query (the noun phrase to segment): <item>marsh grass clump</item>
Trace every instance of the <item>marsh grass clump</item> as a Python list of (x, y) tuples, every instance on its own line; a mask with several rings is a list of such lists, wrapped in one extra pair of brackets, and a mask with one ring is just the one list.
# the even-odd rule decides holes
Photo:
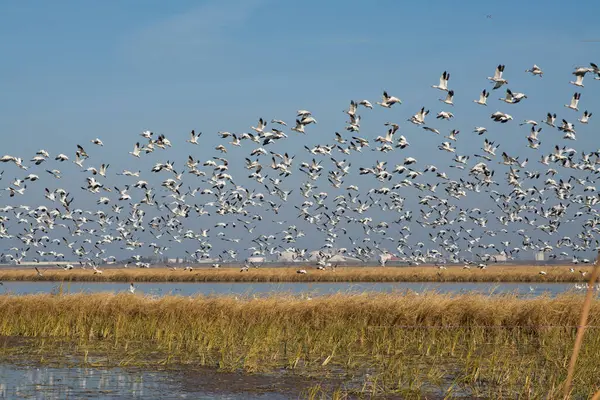
[[(483, 270), (477, 268), (465, 269), (460, 266), (450, 266), (443, 271), (431, 266), (407, 267), (378, 267), (374, 266), (352, 267), (339, 267), (334, 270), (319, 270), (313, 267), (301, 266), (292, 268), (286, 267), (270, 267), (252, 268), (242, 273), (239, 268), (233, 267), (215, 269), (207, 267), (198, 268), (188, 271), (157, 267), (146, 269), (120, 268), (104, 269), (103, 274), (95, 274), (90, 270), (69, 270), (55, 269), (46, 271), (41, 277), (32, 269), (8, 269), (0, 271), (0, 281), (77, 281), (100, 282), (499, 282), (586, 282), (592, 267), (578, 268), (577, 272), (571, 272), (569, 266), (509, 266), (495, 265)], [(297, 274), (299, 268), (307, 270), (308, 274)], [(544, 269), (545, 275), (538, 273)]]
[[(0, 295), (0, 335), (7, 337), (26, 337), (38, 339), (28, 346), (30, 355), (43, 355), (46, 363), (70, 353), (92, 365), (161, 365), (178, 364), (211, 366), (226, 371), (245, 371), (250, 373), (286, 371), (321, 378), (342, 377), (346, 383), (334, 393), (395, 394), (410, 397), (417, 393), (443, 393), (460, 395), (513, 398), (517, 396), (558, 398), (565, 376), (576, 332), (583, 297), (570, 294), (556, 297), (520, 298), (510, 295), (493, 297), (471, 294), (452, 296), (433, 293), (334, 295), (309, 300), (290, 296), (276, 296), (261, 298), (205, 297), (169, 297), (155, 298), (129, 294), (47, 294), (20, 296)], [(590, 332), (584, 340), (574, 377), (575, 394), (588, 397), (598, 385), (600, 342), (597, 328), (600, 324), (600, 301), (594, 300), (590, 313)], [(317, 398), (326, 395), (315, 386), (307, 395)], [(14, 346), (4, 348), (3, 355), (15, 355)]]

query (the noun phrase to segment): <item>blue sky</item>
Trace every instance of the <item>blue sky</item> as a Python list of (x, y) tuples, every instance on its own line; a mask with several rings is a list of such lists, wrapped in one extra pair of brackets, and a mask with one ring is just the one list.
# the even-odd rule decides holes
[[(576, 88), (568, 83), (574, 66), (600, 61), (600, 3), (582, 0), (575, 5), (557, 1), (533, 2), (430, 1), (418, 2), (380, 1), (187, 1), (9, 1), (0, 3), (0, 132), (7, 139), (1, 151), (28, 159), (40, 148), (73, 155), (77, 142), (92, 150), (94, 163), (109, 162), (116, 168), (143, 169), (159, 159), (177, 159), (180, 166), (189, 153), (206, 160), (214, 154), (218, 131), (245, 132), (260, 118), (280, 118), (292, 123), (297, 109), (310, 109), (319, 122), (306, 136), (293, 135), (278, 151), (330, 141), (334, 131), (342, 131), (346, 117), (342, 112), (351, 99), (378, 101), (384, 89), (403, 100), (403, 104), (390, 110), (378, 108), (363, 115), (362, 136), (373, 138), (385, 132), (382, 122), (396, 121), (411, 144), (410, 152), (388, 156), (392, 165), (408, 155), (416, 157), (423, 166), (447, 155), (430, 156), (442, 137), (423, 136), (423, 131), (405, 121), (423, 105), (431, 109), (431, 121), (442, 108), (441, 93), (431, 88), (445, 69), (452, 73), (450, 85), (455, 91), (455, 120), (431, 123), (446, 133), (452, 128), (461, 129), (462, 154), (476, 153), (483, 139), (470, 134), (474, 125), (484, 125), (509, 154), (539, 158), (540, 153), (526, 153), (526, 131), (516, 133), (523, 118), (542, 119), (549, 110), (574, 120), (581, 116), (563, 108)], [(491, 87), (486, 79), (500, 62), (507, 65), (505, 75), (514, 90), (527, 93), (530, 98), (523, 104), (509, 110), (496, 100), (504, 94), (496, 90), (490, 97), (490, 107), (482, 109), (472, 103), (482, 89)], [(142, 129), (165, 133), (176, 145), (168, 155), (160, 153), (138, 163), (127, 156)], [(599, 109), (598, 83), (587, 76), (582, 97), (582, 109)], [(592, 124), (578, 131), (578, 142), (565, 144), (593, 150), (600, 147)], [(495, 131), (488, 114), (499, 109), (510, 112), (516, 119), (510, 128)], [(185, 142), (191, 129), (204, 132), (205, 147), (190, 148)], [(542, 141), (547, 150), (560, 141), (559, 132), (544, 130)], [(544, 78), (538, 79), (523, 72), (534, 63), (545, 69)], [(106, 143), (103, 149), (93, 149), (89, 141), (98, 136)], [(375, 161), (380, 155), (367, 153), (361, 165)], [(301, 181), (297, 176), (290, 178), (290, 189)], [(244, 156), (246, 149), (230, 157)]]
[(520, 72), (534, 62), (546, 69), (550, 81), (554, 70), (566, 79), (571, 67), (600, 55), (600, 43), (581, 43), (583, 39), (600, 39), (596, 21), (600, 5), (591, 1), (578, 2), (577, 8), (558, 1), (525, 3), (514, 1), (498, 3), (467, 1), (451, 4), (446, 2), (284, 1), (253, 0), (247, 1), (115, 1), (93, 2), (69, 1), (13, 1), (0, 4), (0, 87), (4, 95), (0, 110), (0, 127), (4, 133), (19, 132), (41, 139), (52, 137), (67, 144), (74, 138), (101, 135), (107, 143), (145, 128), (183, 134), (191, 127), (207, 130), (245, 128), (257, 117), (268, 113), (286, 117), (302, 106), (324, 116), (334, 114), (352, 97), (378, 98), (385, 87), (406, 101), (431, 94), (426, 90), (444, 69), (451, 70), (457, 96), (475, 75), (485, 79), (501, 61)]

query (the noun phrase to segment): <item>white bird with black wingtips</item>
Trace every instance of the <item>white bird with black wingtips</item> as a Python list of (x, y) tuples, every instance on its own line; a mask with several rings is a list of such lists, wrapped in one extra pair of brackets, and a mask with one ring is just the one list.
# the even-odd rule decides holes
[(583, 115), (579, 120), (579, 122), (583, 124), (587, 124), (592, 115), (592, 113), (587, 111), (584, 111)]
[(444, 71), (441, 76), (440, 78), (439, 85), (432, 85), (433, 88), (436, 88), (443, 91), (448, 91), (448, 81), (450, 77), (450, 74), (446, 71)]
[(487, 106), (487, 99), (489, 96), (489, 92), (486, 92), (488, 91), (484, 89), (480, 95), (479, 99), (477, 100), (472, 100), (477, 104)]
[(565, 104), (564, 107), (577, 111), (579, 110), (578, 108), (578, 104), (581, 97), (581, 93), (575, 92), (571, 100), (570, 104)]

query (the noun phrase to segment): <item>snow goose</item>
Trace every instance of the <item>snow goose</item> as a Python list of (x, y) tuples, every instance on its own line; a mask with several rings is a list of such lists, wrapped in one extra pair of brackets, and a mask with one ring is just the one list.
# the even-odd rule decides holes
[(509, 104), (513, 104), (518, 102), (513, 95), (512, 91), (510, 89), (506, 89), (506, 94), (504, 98), (500, 98), (498, 99)]
[(47, 158), (49, 157), (49, 155), (48, 151), (44, 150), (45, 149), (40, 149), (37, 153), (36, 151), (36, 155), (39, 155), (44, 157)]
[(592, 113), (590, 113), (586, 110), (583, 115), (579, 120), (579, 122), (583, 124), (587, 124), (589, 120), (589, 119), (592, 115)]
[(292, 131), (294, 131), (305, 134), (304, 126), (301, 122), (300, 120), (296, 119), (296, 123), (295, 127), (291, 128)]
[(449, 90), (445, 99), (438, 99), (441, 101), (446, 104), (451, 105), (453, 105), (453, 100), (454, 92), (453, 90)]
[(50, 173), (52, 175), (57, 179), (60, 179), (61, 175), (61, 172), (59, 170), (53, 169), (55, 170), (46, 170), (46, 172)]
[(511, 115), (498, 111), (491, 115), (491, 119), (492, 119), (497, 122), (505, 123), (508, 121), (513, 119), (513, 117)]
[(450, 77), (450, 74), (445, 71), (444, 71), (440, 78), (439, 85), (432, 85), (433, 88), (436, 88), (443, 91), (448, 91), (448, 81)]
[(473, 100), (476, 104), (483, 105), (487, 106), (487, 99), (489, 96), (489, 92), (486, 92), (488, 91), (484, 89), (480, 95), (479, 99), (477, 100)]
[(98, 174), (104, 177), (106, 177), (106, 172), (110, 164), (101, 164), (100, 169), (98, 172)]
[(134, 147), (134, 150), (131, 152), (128, 153), (132, 155), (135, 157), (140, 158), (140, 153), (141, 151), (139, 142), (137, 142)]
[(262, 133), (267, 124), (265, 120), (262, 119), (264, 118), (260, 118), (258, 123), (256, 127), (252, 126), (251, 129), (252, 129), (258, 133)]
[(572, 140), (576, 140), (576, 136), (574, 132), (569, 131), (565, 131), (565, 133), (563, 137), (563, 139)]
[(495, 87), (494, 85), (493, 89), (497, 89), (501, 87), (503, 85), (508, 83), (508, 81), (502, 78), (502, 75), (504, 71), (505, 67), (506, 66), (502, 64), (498, 65), (495, 71), (495, 73), (493, 77), (488, 77), (487, 79), (493, 82), (495, 82)]
[(534, 126), (536, 126), (539, 124), (534, 120), (524, 120), (523, 122), (518, 125), (522, 126), (528, 124), (530, 124)]
[(46, 158), (40, 155), (35, 155), (30, 161), (34, 163), (35, 165), (39, 165), (45, 161), (46, 159)]
[(451, 146), (450, 142), (444, 142), (437, 148), (440, 150), (446, 151), (454, 153), (456, 149)]
[(366, 108), (372, 109), (373, 107), (371, 103), (367, 100), (363, 100), (358, 103), (360, 105), (361, 105)]
[(484, 141), (483, 151), (486, 153), (491, 154), (489, 155), (494, 156), (496, 155), (495, 152), (499, 146), (494, 146), (495, 143), (492, 141), (488, 141), (486, 138)]
[(335, 136), (336, 136), (334, 140), (339, 143), (342, 144), (348, 143), (347, 142), (347, 140), (343, 139), (343, 138), (339, 132), (335, 132)]
[(448, 120), (454, 117), (453, 113), (444, 111), (442, 111), (438, 113), (436, 117), (438, 119), (444, 119)]
[(398, 142), (395, 147), (403, 149), (409, 146), (410, 145), (409, 143), (404, 136), (400, 136)]
[(536, 65), (534, 64), (532, 68), (524, 71), (530, 73), (535, 76), (536, 75), (540, 77), (542, 77), (543, 73), (542, 69)]
[(400, 99), (396, 97), (388, 95), (387, 91), (384, 91), (382, 96), (383, 100), (382, 102), (377, 102), (377, 104), (381, 106), (386, 108), (390, 108), (392, 106), (397, 103), (401, 104), (402, 103)]
[(457, 141), (457, 135), (458, 135), (460, 131), (459, 130), (453, 129), (448, 136), (445, 136), (446, 138), (450, 140)]
[(229, 143), (234, 146), (241, 146), (241, 139), (239, 138), (234, 134), (232, 135), (233, 139), (230, 143), (229, 141)]
[(557, 128), (561, 131), (567, 133), (576, 133), (574, 129), (574, 125), (563, 119), (562, 121), (562, 125), (559, 127)]
[(424, 126), (423, 129), (426, 130), (430, 131), (439, 135), (440, 134), (439, 130), (430, 127)]
[(316, 119), (312, 116), (310, 115), (308, 116), (302, 117), (301, 121), (302, 125), (308, 125), (312, 123), (317, 123)]
[(551, 113), (547, 113), (547, 117), (546, 118), (543, 122), (548, 125), (552, 127), (555, 127), (555, 121), (557, 117), (556, 113), (552, 114)]
[(418, 112), (408, 120), (414, 124), (420, 125), (424, 124), (424, 119), (427, 114), (428, 116), (429, 110), (425, 110), (425, 107), (422, 107)]
[(512, 92), (513, 100), (514, 98), (514, 103), (517, 103), (521, 101), (522, 99), (527, 98), (527, 95), (523, 93), (517, 92)]
[(78, 154), (83, 158), (87, 158), (89, 157), (87, 153), (82, 146), (78, 144), (76, 154)]
[(541, 143), (541, 142), (534, 140), (530, 137), (527, 138), (528, 142), (528, 146), (527, 147), (534, 149), (538, 149)]
[(566, 104), (563, 106), (573, 110), (578, 111), (578, 105), (581, 95), (580, 93), (576, 92), (573, 96), (571, 100), (570, 104)]
[(575, 72), (572, 74), (576, 75), (576, 80), (574, 81), (570, 81), (569, 83), (579, 87), (584, 87), (583, 82), (583, 78), (584, 80), (585, 73), (575, 73)]
[(357, 108), (357, 103), (353, 100), (351, 100), (348, 110), (343, 111), (347, 114), (351, 116), (353, 116), (356, 114)]
[(379, 136), (374, 140), (377, 142), (381, 143), (385, 143), (392, 144), (393, 142), (393, 135), (395, 131), (393, 129), (389, 129), (385, 137), (381, 136)]
[(83, 168), (83, 166), (84, 158), (80, 157), (81, 156), (77, 153), (76, 152), (76, 157), (73, 163), (77, 165), (81, 168)]
[(538, 136), (542, 129), (541, 127), (536, 130), (536, 128), (537, 127), (533, 126), (531, 128), (530, 134), (528, 137), (529, 140), (538, 142)]
[(198, 144), (198, 140), (202, 134), (202, 132), (199, 132), (196, 136), (195, 131), (196, 130), (192, 130), (190, 134), (190, 140), (189, 138), (186, 142), (197, 145)]

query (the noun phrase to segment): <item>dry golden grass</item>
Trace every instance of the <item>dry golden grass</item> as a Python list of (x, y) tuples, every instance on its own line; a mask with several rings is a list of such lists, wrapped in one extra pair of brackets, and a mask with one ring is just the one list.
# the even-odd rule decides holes
[[(31, 281), (35, 280), (52, 281), (132, 282), (586, 282), (593, 267), (578, 267), (574, 273), (568, 271), (572, 266), (491, 266), (484, 270), (473, 268), (469, 270), (462, 269), (462, 266), (449, 266), (445, 271), (432, 266), (406, 267), (339, 267), (334, 271), (330, 270), (320, 271), (313, 267), (299, 266), (291, 268), (286, 267), (266, 268), (252, 268), (247, 272), (240, 272), (239, 268), (222, 268), (216, 269), (208, 267), (197, 268), (192, 271), (174, 270), (167, 268), (153, 267), (148, 269), (130, 268), (116, 268), (104, 269), (102, 274), (96, 274), (90, 269), (84, 270), (78, 269), (67, 271), (55, 267), (47, 270), (40, 278), (33, 268), (9, 269), (0, 270), (0, 281)], [(308, 274), (297, 274), (297, 269), (306, 269)], [(587, 271), (587, 277), (583, 277), (578, 271)], [(540, 275), (539, 271), (545, 271), (548, 275)]]
[[(325, 379), (329, 376), (344, 376), (348, 384), (338, 393), (372, 395), (394, 393), (406, 397), (417, 397), (433, 393), (498, 398), (561, 398), (583, 301), (583, 296), (567, 295), (526, 299), (509, 296), (418, 294), (391, 295), (373, 294), (327, 296), (310, 300), (287, 296), (254, 299), (222, 297), (171, 297), (154, 298), (128, 294), (100, 294), (0, 296), (0, 335), (39, 338), (28, 347), (34, 356), (49, 361), (52, 355), (80, 355), (90, 364), (149, 365), (176, 363), (215, 366), (227, 370), (243, 370), (250, 372), (291, 370)], [(588, 398), (599, 389), (600, 319), (600, 300), (594, 299), (590, 304), (589, 323), (591, 332), (582, 343), (573, 377), (573, 397)], [(7, 357), (13, 357), (17, 350), (8, 347), (0, 350)], [(316, 387), (308, 396), (323, 397)]]

